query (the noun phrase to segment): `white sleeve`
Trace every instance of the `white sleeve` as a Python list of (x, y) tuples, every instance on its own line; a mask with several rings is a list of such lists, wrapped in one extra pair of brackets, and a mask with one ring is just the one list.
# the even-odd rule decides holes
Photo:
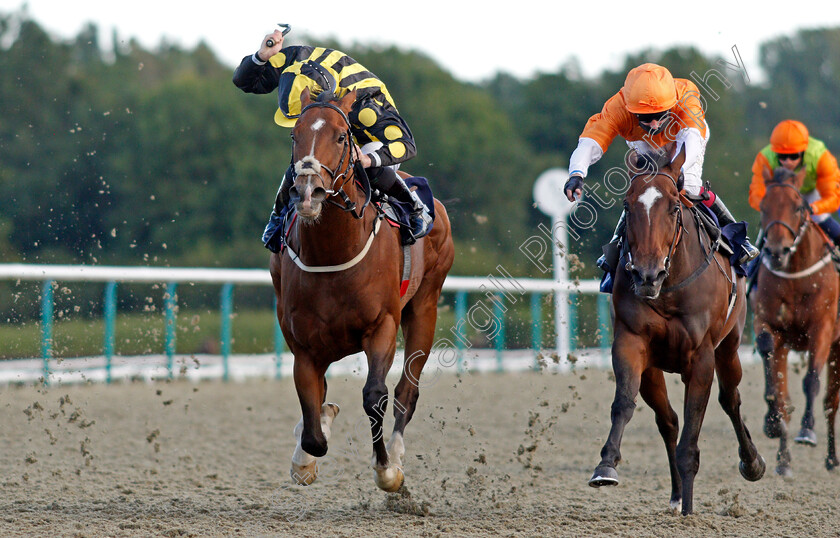
[(599, 145), (593, 138), (581, 137), (579, 141), (578, 145), (570, 157), (569, 171), (570, 175), (578, 174), (583, 177), (587, 177), (588, 168), (602, 157), (603, 151)]
[(675, 157), (679, 154), (684, 146), (686, 150), (686, 158), (683, 166), (683, 170), (689, 168), (703, 158), (705, 150), (705, 142), (699, 130), (695, 128), (685, 128), (680, 130), (675, 138), (677, 145)]

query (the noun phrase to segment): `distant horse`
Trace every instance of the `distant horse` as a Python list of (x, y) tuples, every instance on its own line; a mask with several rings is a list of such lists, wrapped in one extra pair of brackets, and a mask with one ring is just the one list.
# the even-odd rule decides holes
[(781, 475), (792, 475), (787, 426), (792, 408), (787, 382), (787, 358), (789, 350), (808, 351), (808, 366), (803, 381), (806, 403), (800, 430), (794, 442), (815, 446), (818, 439), (814, 430), (814, 404), (820, 385), (819, 375), (828, 360), (829, 364), (829, 385), (825, 398), (829, 435), (826, 465), (830, 470), (838, 465), (834, 444), (834, 419), (838, 406), (838, 384), (840, 380), (840, 367), (838, 363), (838, 294), (840, 279), (827, 250), (827, 239), (822, 231), (810, 217), (809, 203), (799, 194), (806, 170), (797, 174), (779, 166), (772, 177), (767, 169), (764, 174), (766, 193), (760, 205), (764, 244), (755, 287), (751, 295), (757, 348), (763, 360), (765, 376), (765, 399), (768, 405), (763, 431), (769, 438), (780, 438), (776, 472)]
[[(417, 404), (420, 375), (433, 343), (439, 295), (455, 256), (450, 225), (444, 206), (435, 199), (435, 222), (431, 232), (411, 247), (411, 275), (402, 282), (405, 263), (398, 230), (386, 224), (369, 201), (369, 189), (354, 177), (354, 164), (358, 157), (347, 116), (357, 95), (352, 91), (339, 100), (323, 92), (314, 102), (306, 89), (302, 95), (302, 113), (292, 132), (295, 179), (290, 194), (296, 205), (297, 219), (288, 234), (287, 249), (270, 257), (270, 270), (277, 299), (277, 313), (282, 332), (294, 356), (294, 379), (303, 415), (295, 430), (298, 445), (292, 458), (291, 476), (299, 484), (309, 484), (317, 478), (318, 458), (326, 454), (330, 428), (339, 406), (326, 402), (325, 372), (331, 363), (362, 350), (367, 356), (368, 374), (363, 390), (363, 407), (369, 419), (373, 443), (373, 463), (375, 483), (385, 491), (397, 491), (403, 483), (404, 430)], [(383, 423), (389, 395), (385, 380), (394, 359), (397, 331), (401, 325), (405, 341), (405, 366), (394, 393), (394, 429), (386, 448), (383, 433)]]
[[(626, 216), (626, 243), (623, 254), (625, 269), (617, 271), (612, 304), (614, 331), (612, 359), (617, 388), (611, 410), (611, 430), (601, 453), (601, 460), (589, 482), (593, 488), (618, 484), (616, 466), (620, 460), (620, 443), (626, 425), (634, 413), (638, 393), (655, 413), (657, 426), (665, 444), (671, 475), (670, 506), (676, 510), (682, 502), (682, 515), (692, 514), (694, 482), (700, 464), (698, 440), (715, 373), (719, 383), (719, 402), (733, 424), (739, 445), (740, 472), (747, 480), (754, 481), (763, 476), (765, 464), (755, 447), (740, 413), (741, 400), (738, 388), (742, 373), (738, 352), (746, 314), (745, 282), (743, 277), (736, 277), (726, 256), (716, 252), (708, 231), (701, 228), (700, 219), (686, 208), (691, 203), (680, 195), (682, 181), (678, 178), (685, 159), (685, 149), (672, 160), (675, 145), (671, 142), (662, 158), (641, 157), (632, 152), (628, 159), (628, 166), (634, 175), (624, 201)], [(664, 372), (679, 373), (685, 385), (684, 427), (678, 444), (678, 416), (669, 403)]]

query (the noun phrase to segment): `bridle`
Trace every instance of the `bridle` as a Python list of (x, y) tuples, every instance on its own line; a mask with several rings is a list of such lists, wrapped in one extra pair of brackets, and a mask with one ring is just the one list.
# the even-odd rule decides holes
[[(672, 258), (681, 239), (684, 228), (683, 223), (683, 205), (678, 199), (678, 204), (679, 210), (675, 227), (668, 253), (664, 259), (665, 277), (668, 276)], [(631, 182), (637, 178), (642, 176), (652, 178), (658, 176), (664, 176), (670, 179), (679, 193), (678, 184), (674, 177), (664, 172), (658, 172), (652, 175), (648, 174), (636, 174), (631, 178)], [(632, 260), (632, 256), (628, 248), (627, 253), (627, 262), (625, 266), (626, 270), (631, 271), (635, 266)]]
[(791, 254), (795, 253), (799, 244), (804, 236), (804, 232), (812, 221), (809, 216), (808, 207), (807, 203), (801, 195), (797, 187), (789, 183), (774, 182), (767, 185), (766, 188), (769, 189), (775, 187), (787, 187), (793, 189), (802, 202), (796, 211), (802, 213), (803, 217), (800, 225), (798, 231), (787, 223), (781, 220), (774, 220), (767, 224), (761, 231), (762, 236), (766, 237), (769, 229), (775, 225), (779, 225), (790, 231), (794, 238), (790, 251)]
[[(340, 108), (332, 103), (315, 101), (304, 107), (298, 117), (302, 117), (307, 110), (314, 108), (328, 108), (338, 113), (342, 118), (346, 126), (344, 143), (341, 156), (334, 170), (329, 167), (319, 163), (320, 167), (326, 170), (331, 179), (330, 189), (326, 189), (327, 197), (325, 201), (332, 204), (349, 213), (356, 219), (361, 219), (371, 199), (371, 189), (369, 180), (362, 167), (354, 167), (354, 163), (360, 158), (352, 141), (351, 124), (346, 113)], [(344, 189), (346, 183), (355, 177), (365, 195), (365, 200), (360, 211), (356, 211), (357, 205), (349, 197)], [(334, 196), (342, 197), (342, 203), (336, 202), (330, 198)], [(294, 170), (294, 146), (292, 152), (292, 170)], [(346, 158), (347, 164), (342, 170), (341, 167)], [(357, 174), (351, 174), (351, 168), (357, 170)], [(359, 169), (363, 173), (358, 173)], [(295, 142), (293, 138), (293, 147)]]

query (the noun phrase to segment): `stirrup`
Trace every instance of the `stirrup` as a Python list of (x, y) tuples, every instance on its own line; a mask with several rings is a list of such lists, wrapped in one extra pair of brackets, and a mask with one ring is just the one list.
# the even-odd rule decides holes
[(743, 252), (742, 256), (738, 260), (739, 264), (744, 265), (758, 257), (760, 251), (748, 241), (740, 246)]
[(410, 215), (409, 220), (411, 227), (410, 233), (415, 241), (428, 233), (429, 227), (432, 222), (431, 217), (425, 209), (415, 212)]

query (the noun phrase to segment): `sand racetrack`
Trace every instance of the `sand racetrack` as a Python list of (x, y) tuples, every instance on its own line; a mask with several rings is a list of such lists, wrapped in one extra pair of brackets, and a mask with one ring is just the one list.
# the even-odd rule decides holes
[[(607, 371), (581, 370), (567, 374), (547, 373), (442, 375), (421, 393), (418, 411), (407, 430), (405, 466), (407, 494), (386, 494), (376, 489), (369, 465), (370, 441), (361, 403), (362, 378), (331, 378), (328, 399), (342, 405), (319, 482), (307, 488), (291, 486), (288, 472), (299, 408), (291, 379), (235, 383), (174, 381), (169, 383), (7, 388), (0, 390), (2, 448), (0, 516), (0, 535), (119, 536), (295, 535), (300, 536), (477, 536), (836, 536), (840, 530), (840, 474), (824, 470), (826, 424), (820, 413), (817, 424), (819, 447), (792, 446), (794, 478), (786, 480), (774, 475), (776, 441), (765, 438), (761, 430), (764, 411), (760, 366), (750, 365), (741, 386), (746, 421), (769, 468), (763, 480), (749, 484), (738, 475), (737, 444), (729, 422), (718, 405), (715, 385), (701, 436), (701, 468), (696, 482), (695, 515), (685, 518), (668, 510), (669, 482), (664, 449), (649, 408), (640, 404), (625, 433), (619, 487), (596, 489), (586, 486), (609, 428), (609, 411), (614, 386)], [(671, 400), (681, 415), (682, 385), (676, 376), (668, 376)], [(802, 410), (801, 375), (791, 378), (795, 406)], [(794, 413), (795, 428), (802, 414)]]

